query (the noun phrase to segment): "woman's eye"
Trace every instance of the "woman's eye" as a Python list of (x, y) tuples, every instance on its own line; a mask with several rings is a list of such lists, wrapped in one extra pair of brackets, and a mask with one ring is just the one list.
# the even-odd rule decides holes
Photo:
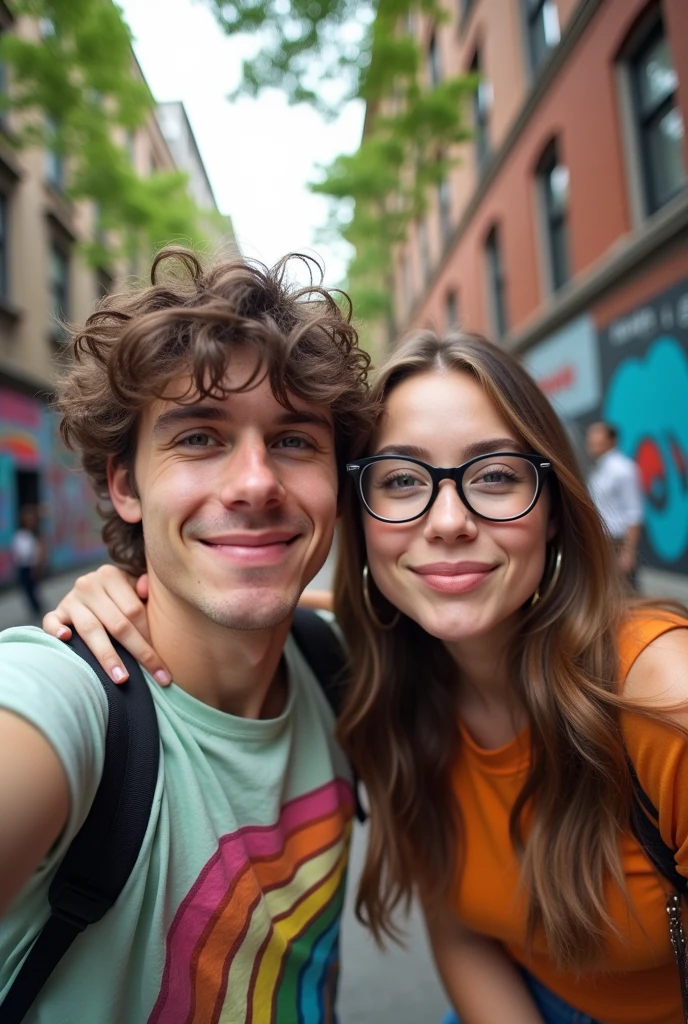
[(394, 489), (408, 489), (422, 484), (423, 483), (411, 474), (401, 474), (396, 476), (388, 478), (383, 484), (384, 487)]

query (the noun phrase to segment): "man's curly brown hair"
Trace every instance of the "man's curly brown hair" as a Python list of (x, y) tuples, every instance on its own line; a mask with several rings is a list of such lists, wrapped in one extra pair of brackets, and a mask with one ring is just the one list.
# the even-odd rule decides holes
[[(72, 331), (71, 364), (58, 386), (56, 405), (62, 416), (61, 431), (67, 445), (80, 455), (82, 465), (92, 482), (105, 523), (102, 534), (112, 560), (136, 575), (146, 570), (142, 526), (124, 522), (110, 504), (107, 480), (109, 456), (133, 469), (139, 417), (143, 408), (155, 398), (169, 397), (169, 386), (180, 374), (189, 373), (189, 389), (175, 398), (181, 402), (248, 390), (267, 377), (276, 400), (289, 409), (291, 395), (313, 404), (327, 405), (334, 417), (336, 454), (341, 485), (344, 464), (370, 429), (372, 418), (367, 382), (370, 358), (359, 346), (348, 297), (342, 296), (343, 310), (323, 284), (319, 266), (309, 258), (298, 254), (286, 257), (272, 269), (238, 256), (205, 266), (190, 250), (168, 247), (157, 254), (151, 269), (151, 286), (137, 293), (107, 297), (81, 328)], [(238, 388), (227, 388), (226, 375), (233, 348), (252, 345), (257, 356), (255, 373)], [(296, 289), (287, 282), (287, 270), (294, 259), (319, 272), (318, 282)]]

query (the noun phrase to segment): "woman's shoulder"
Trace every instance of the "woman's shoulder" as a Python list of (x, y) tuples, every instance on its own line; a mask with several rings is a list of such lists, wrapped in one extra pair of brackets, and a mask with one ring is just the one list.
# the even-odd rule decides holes
[(688, 725), (688, 616), (679, 608), (640, 606), (631, 608), (621, 624), (619, 632), (619, 665), (624, 697), (650, 703), (656, 707), (668, 710), (673, 706), (685, 704), (676, 714), (683, 725)]

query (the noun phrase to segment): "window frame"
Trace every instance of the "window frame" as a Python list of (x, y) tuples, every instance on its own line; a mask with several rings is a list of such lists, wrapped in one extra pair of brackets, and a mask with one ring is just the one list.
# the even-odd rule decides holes
[[(645, 111), (641, 82), (646, 58), (659, 41), (664, 40), (670, 53), (669, 42), (659, 8), (657, 13), (625, 57), (630, 95), (632, 125), (635, 138), (635, 148), (640, 162), (642, 204), (645, 216), (650, 216), (659, 211), (688, 186), (688, 171), (682, 149), (684, 172), (683, 180), (665, 196), (661, 196), (653, 165), (651, 132), (670, 110), (676, 110), (683, 121), (682, 113), (677, 97), (677, 86)], [(672, 53), (672, 67), (678, 79)], [(687, 127), (684, 122), (684, 134)]]
[[(526, 40), (526, 47), (529, 71), (532, 78), (538, 76), (561, 39), (561, 28), (559, 20), (559, 12), (555, 0), (521, 0), (522, 18)], [(546, 14), (547, 9), (555, 11), (557, 22), (557, 40), (554, 44), (547, 41)], [(540, 34), (544, 42), (544, 48), (540, 42)], [(541, 32), (536, 30), (542, 25)]]
[(494, 223), (485, 237), (484, 245), (487, 273), (488, 296), (492, 326), (496, 340), (502, 340), (508, 333), (508, 318), (506, 302), (506, 277), (502, 249), (500, 224)]
[(546, 253), (547, 279), (550, 292), (555, 294), (568, 283), (571, 277), (570, 242), (569, 221), (569, 202), (567, 197), (566, 204), (561, 212), (555, 208), (552, 199), (551, 176), (558, 167), (566, 168), (569, 178), (568, 188), (570, 191), (570, 173), (567, 166), (560, 159), (558, 140), (554, 137), (546, 146), (537, 164), (535, 173), (541, 221), (543, 241)]
[[(57, 341), (63, 341), (65, 333), (62, 321), (69, 321), (71, 314), (70, 306), (72, 298), (71, 275), (71, 255), (70, 248), (53, 235), (49, 241), (48, 253), (49, 259), (49, 273), (48, 278), (50, 305), (49, 310), (51, 318), (50, 332), (53, 339)], [(55, 264), (53, 258), (57, 254), (63, 262), (64, 270), (64, 282), (62, 290), (63, 303), (59, 307), (55, 300), (57, 293), (55, 285), (58, 277), (53, 273)]]
[(491, 143), (489, 131), (489, 113), (486, 108), (486, 91), (489, 87), (482, 70), (480, 49), (476, 48), (469, 67), (469, 73), (480, 75), (480, 81), (472, 97), (472, 106), (476, 162), (479, 173), (483, 170), (491, 155)]

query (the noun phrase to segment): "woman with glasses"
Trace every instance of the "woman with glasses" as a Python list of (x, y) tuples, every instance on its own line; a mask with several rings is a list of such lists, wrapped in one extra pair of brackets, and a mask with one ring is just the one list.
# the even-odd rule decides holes
[(542, 393), (512, 357), (479, 338), (423, 333), (398, 350), (381, 370), (373, 387), (381, 414), (363, 456), (347, 466), (353, 485), (344, 495), (334, 606), (352, 658), (352, 683), (339, 729), (366, 788), (370, 805), (370, 838), (356, 910), (378, 939), (395, 934), (394, 912), (417, 891), (423, 903), (437, 966), (461, 1024), (674, 1024), (681, 1020), (681, 995), (666, 924), (666, 886), (631, 833), (632, 767), (657, 813), (662, 839), (675, 850), (678, 872), (688, 878), (688, 710), (688, 621), (678, 613), (629, 604), (617, 577), (613, 550), (591, 502), (565, 432)]

